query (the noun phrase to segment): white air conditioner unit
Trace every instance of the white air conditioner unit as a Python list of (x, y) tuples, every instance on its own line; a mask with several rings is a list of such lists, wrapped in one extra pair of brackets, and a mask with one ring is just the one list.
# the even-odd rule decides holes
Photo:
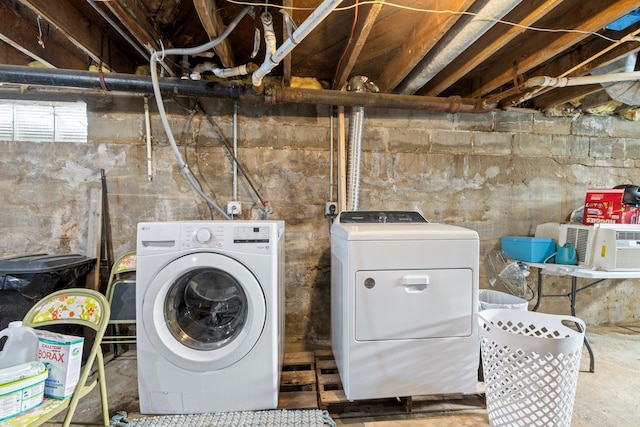
[(640, 224), (598, 224), (593, 244), (592, 259), (593, 266), (601, 270), (610, 271), (623, 271), (640, 270)]
[(576, 249), (579, 266), (590, 268), (592, 267), (592, 259), (593, 243), (596, 231), (595, 227), (591, 225), (585, 225), (569, 223), (560, 225), (558, 241), (558, 245), (562, 246), (568, 242), (573, 243)]

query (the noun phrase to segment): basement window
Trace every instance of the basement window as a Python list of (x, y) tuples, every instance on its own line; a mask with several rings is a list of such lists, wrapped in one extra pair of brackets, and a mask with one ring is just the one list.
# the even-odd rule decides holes
[(0, 100), (0, 140), (4, 141), (39, 142), (63, 142), (86, 143), (88, 124), (86, 102), (56, 102)]

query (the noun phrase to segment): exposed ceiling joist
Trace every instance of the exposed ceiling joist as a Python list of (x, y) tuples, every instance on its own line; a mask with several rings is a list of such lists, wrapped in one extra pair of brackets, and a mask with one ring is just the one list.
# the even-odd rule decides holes
[[(564, 77), (575, 77), (584, 75), (597, 68), (624, 58), (631, 53), (640, 51), (640, 42), (630, 41), (614, 43), (596, 37), (589, 42), (581, 45), (556, 59), (552, 62), (548, 63), (529, 72), (527, 77), (541, 76)], [(501, 101), (501, 105), (510, 106), (526, 100), (533, 99), (549, 92), (555, 92), (555, 88), (537, 88), (524, 94), (517, 91), (515, 95), (506, 97)], [(562, 92), (558, 92), (559, 101), (568, 102)], [(629, 32), (630, 36), (640, 32), (640, 28)], [(553, 102), (551, 97), (547, 97), (547, 102)]]
[[(293, 42), (294, 49), (279, 59), (279, 65), (269, 69), (266, 86), (291, 86), (292, 76), (316, 78), (325, 87), (341, 88), (353, 76), (362, 75), (377, 85), (381, 93), (400, 93), (418, 97), (435, 95), (448, 99), (474, 99), (483, 106), (523, 107), (544, 110), (547, 106), (563, 104), (588, 92), (601, 91), (601, 85), (573, 86), (595, 81), (571, 79), (572, 85), (567, 88), (533, 86), (552, 82), (529, 79), (540, 76), (577, 78), (640, 49), (640, 0), (405, 0), (393, 3), (388, 0), (341, 0), (340, 6), (316, 23), (304, 38)], [(119, 73), (144, 72), (152, 50), (197, 47), (219, 36), (246, 6), (227, 0), (1, 0), (0, 19), (11, 24), (0, 27), (0, 64), (26, 65), (34, 59), (66, 70), (86, 70), (90, 64), (102, 64)], [(268, 10), (272, 15), (277, 47), (285, 43), (296, 24), (300, 25), (325, 6), (326, 0), (281, 0), (277, 2), (255, 3), (253, 19), (243, 19), (216, 48), (216, 65), (227, 68), (265, 59), (265, 40), (259, 14)], [(166, 75), (174, 77), (178, 60), (184, 77), (198, 65), (204, 79), (225, 79), (233, 86), (246, 78), (229, 73), (223, 78), (201, 62), (211, 61), (212, 51), (188, 57), (170, 58), (162, 64)], [(38, 45), (38, 23), (42, 24), (42, 36), (46, 49)], [(640, 99), (624, 98), (625, 105), (634, 106)], [(565, 105), (561, 110), (574, 111), (576, 107)]]
[[(210, 40), (212, 40), (219, 36), (224, 30), (224, 24), (219, 14), (219, 10), (214, 1), (208, 0), (193, 0), (194, 6), (202, 24)], [(221, 65), (228, 68), (234, 67), (236, 64), (234, 58), (233, 53), (229, 39), (226, 39), (213, 48), (222, 63)]]
[(342, 88), (347, 81), (352, 72), (354, 66), (363, 48), (371, 30), (381, 10), (382, 4), (386, 0), (375, 0), (375, 4), (368, 4), (364, 5), (360, 8), (354, 8), (357, 17), (353, 34), (348, 40), (344, 51), (340, 59), (332, 85), (332, 89), (337, 89)]
[(541, 95), (536, 98), (536, 104), (546, 109), (548, 108), (560, 106), (576, 99), (604, 90), (601, 85), (583, 85), (585, 86), (558, 88), (551, 92)]
[[(17, 0), (45, 21), (50, 24), (83, 53), (96, 64), (103, 64), (113, 71), (132, 71), (131, 61), (114, 45), (106, 46), (110, 41), (103, 36), (103, 24), (97, 25), (68, 2), (40, 0)], [(65, 63), (60, 68), (69, 67)], [(88, 68), (89, 60), (86, 65)]]
[[(283, 72), (283, 86), (287, 87), (291, 87), (291, 68), (292, 60), (291, 55), (287, 55), (282, 62)], [(282, 23), (283, 23), (282, 36), (282, 40), (286, 40), (289, 35), (286, 26), (287, 26), (288, 12), (287, 14), (283, 14)], [(289, 11), (293, 4), (293, 0), (283, 0), (283, 7), (285, 11)]]
[(640, 3), (636, 0), (618, 0), (614, 2), (607, 2), (600, 0), (581, 0), (573, 8), (554, 22), (553, 28), (573, 29), (580, 32), (570, 32), (552, 33), (542, 32), (529, 38), (519, 45), (517, 49), (505, 53), (501, 58), (497, 58), (494, 64), (500, 64), (483, 73), (481, 86), (472, 91), (471, 97), (481, 97), (502, 86), (513, 81), (515, 75), (522, 75), (566, 50), (567, 46), (571, 46), (585, 39), (593, 32), (597, 32), (616, 19), (636, 9)]
[(554, 9), (563, 0), (534, 0), (525, 2), (521, 7), (514, 10), (503, 19), (508, 22), (518, 22), (520, 26), (509, 26), (507, 30), (500, 24), (491, 29), (470, 49), (466, 50), (423, 88), (418, 93), (424, 95), (437, 96), (488, 58), (496, 53), (514, 39), (525, 31), (524, 26), (531, 26)]
[[(392, 91), (406, 77), (434, 46), (459, 19), (461, 15), (445, 13), (428, 13), (424, 12), (418, 24), (412, 30), (409, 37), (404, 45), (393, 58), (380, 76), (376, 83), (382, 92)], [(437, 0), (428, 0), (421, 3), (422, 9), (442, 10), (444, 5), (448, 10), (458, 12), (465, 12), (474, 0), (451, 0), (444, 2)], [(401, 25), (401, 21), (396, 21), (396, 25)]]
[(101, 2), (106, 6), (134, 37), (141, 46), (145, 46), (147, 50), (161, 50), (162, 47), (167, 48), (172, 47), (170, 40), (149, 20), (145, 11), (140, 8), (136, 2), (123, 2), (120, 0), (110, 0), (112, 1)]

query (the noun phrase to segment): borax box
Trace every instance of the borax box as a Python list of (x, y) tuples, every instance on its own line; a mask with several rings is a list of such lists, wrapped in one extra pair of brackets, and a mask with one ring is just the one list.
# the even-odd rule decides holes
[(583, 224), (590, 225), (598, 223), (636, 224), (640, 224), (640, 208), (627, 205), (623, 203), (624, 189), (589, 189), (586, 194), (583, 217)]
[(49, 375), (45, 382), (45, 395), (53, 398), (62, 399), (66, 398), (72, 395), (75, 387), (79, 379), (81, 368), (84, 338), (70, 335), (66, 335), (40, 330), (36, 330), (39, 339), (38, 360), (46, 366), (49, 372)]

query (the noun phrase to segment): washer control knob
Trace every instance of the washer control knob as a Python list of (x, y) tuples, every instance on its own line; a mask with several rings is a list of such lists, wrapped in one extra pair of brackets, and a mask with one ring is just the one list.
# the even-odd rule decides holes
[(206, 228), (200, 228), (196, 233), (195, 237), (198, 243), (205, 244), (212, 240), (212, 234), (210, 230)]

